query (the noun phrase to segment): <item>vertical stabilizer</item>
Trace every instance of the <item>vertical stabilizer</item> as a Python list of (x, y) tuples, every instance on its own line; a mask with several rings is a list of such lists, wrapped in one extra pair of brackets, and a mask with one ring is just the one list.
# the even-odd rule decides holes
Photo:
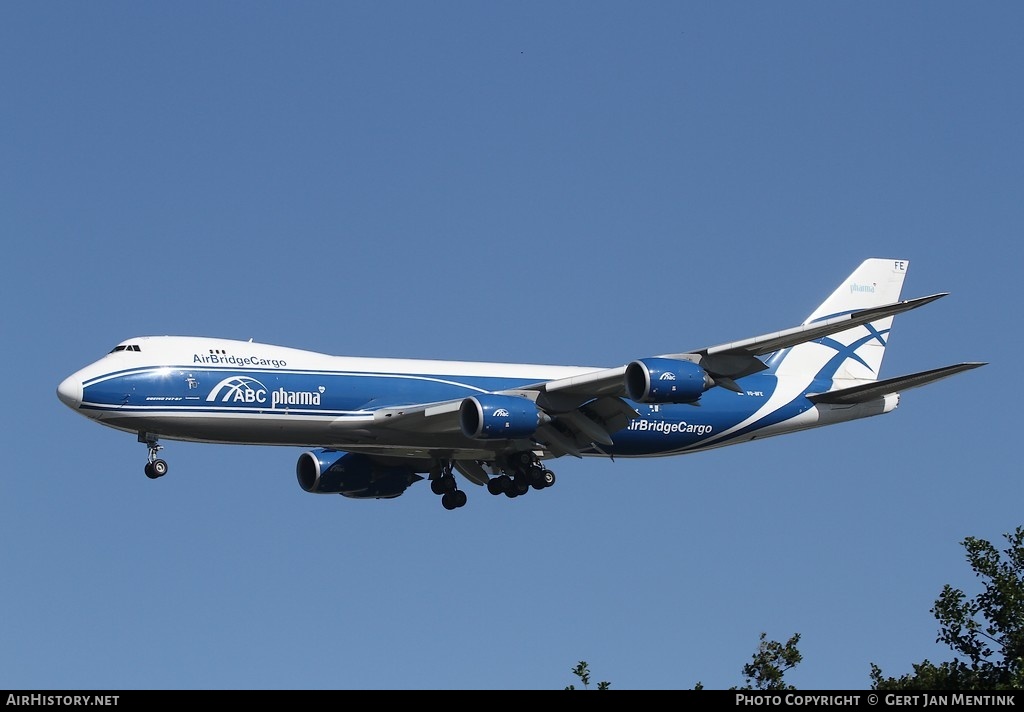
[[(767, 361), (769, 367), (777, 376), (798, 376), (815, 379), (832, 380), (831, 390), (869, 383), (878, 379), (884, 353), (893, 321), (892, 316), (775, 353)], [(899, 302), (909, 260), (872, 258), (864, 261), (805, 321), (804, 325), (859, 310)]]

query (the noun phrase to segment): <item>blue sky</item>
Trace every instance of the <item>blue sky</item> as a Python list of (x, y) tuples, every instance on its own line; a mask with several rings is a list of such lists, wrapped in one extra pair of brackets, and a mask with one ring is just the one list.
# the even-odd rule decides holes
[[(804, 660), (786, 679), (801, 689), (867, 689), (871, 662), (896, 677), (924, 659), (951, 660), (930, 609), (945, 583), (978, 591), (960, 541), (970, 535), (995, 541), (1024, 522), (1013, 365), (1018, 358), (1024, 171), (1023, 7), (1018, 3), (438, 2), (3, 3), (0, 7), (0, 196), (5, 384), (0, 495), (0, 689), (562, 689), (580, 659), (617, 690), (739, 686), (762, 631), (780, 642), (798, 632)], [(951, 296), (896, 319), (883, 377), (965, 361), (990, 365), (908, 393), (891, 415), (670, 460), (557, 460), (557, 486), (515, 501), (472, 490), (468, 506), (449, 513), (423, 484), (388, 502), (305, 494), (294, 479), (298, 449), (165, 442), (169, 476), (147, 480), (144, 445), (68, 411), (54, 395), (60, 380), (132, 335), (185, 334), (253, 339), (338, 354), (616, 366), (638, 357), (712, 345), (797, 325), (866, 256), (909, 259), (904, 298), (948, 291)]]

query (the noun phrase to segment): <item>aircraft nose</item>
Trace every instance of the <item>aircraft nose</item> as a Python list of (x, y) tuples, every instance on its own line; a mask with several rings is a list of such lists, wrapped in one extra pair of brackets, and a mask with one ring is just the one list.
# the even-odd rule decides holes
[(83, 390), (81, 381), (74, 375), (63, 380), (58, 386), (57, 393), (60, 400), (69, 407), (76, 410), (81, 406)]

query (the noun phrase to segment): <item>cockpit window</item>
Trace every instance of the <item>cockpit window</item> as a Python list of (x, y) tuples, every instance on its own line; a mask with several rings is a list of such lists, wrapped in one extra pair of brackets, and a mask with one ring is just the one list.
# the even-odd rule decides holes
[(121, 351), (129, 351), (140, 352), (140, 346), (133, 344), (129, 345), (120, 345), (116, 346), (112, 349), (110, 353)]

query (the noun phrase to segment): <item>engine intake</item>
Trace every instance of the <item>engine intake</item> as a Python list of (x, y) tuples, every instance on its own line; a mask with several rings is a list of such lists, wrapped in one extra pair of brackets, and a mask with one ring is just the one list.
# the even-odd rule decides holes
[(530, 399), (516, 396), (489, 394), (466, 398), (460, 406), (459, 419), (461, 430), (468, 437), (478, 439), (502, 439), (527, 437), (533, 434), (542, 422), (546, 422), (547, 417)]
[(627, 395), (633, 401), (644, 403), (690, 403), (699, 399), (703, 392), (715, 385), (714, 381), (700, 365), (689, 361), (661, 358), (648, 358), (631, 362), (627, 367), (624, 378)]
[(366, 455), (327, 449), (317, 449), (300, 454), (296, 466), (297, 481), (304, 491), (317, 494), (340, 494), (347, 497), (361, 499), (384, 499), (398, 497), (412, 484), (422, 479), (411, 467), (381, 465)]

